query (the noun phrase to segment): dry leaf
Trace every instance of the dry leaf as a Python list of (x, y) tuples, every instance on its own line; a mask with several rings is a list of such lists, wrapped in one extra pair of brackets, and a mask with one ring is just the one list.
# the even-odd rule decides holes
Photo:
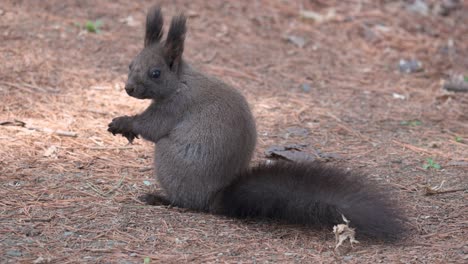
[(88, 138), (92, 141), (97, 145), (101, 147), (105, 146), (104, 145), (104, 144), (103, 140), (99, 137), (95, 136), (91, 136), (93, 137)]
[(405, 100), (406, 98), (407, 97), (401, 94), (395, 93), (392, 94), (393, 98), (398, 99)]
[(445, 180), (443, 180), (439, 186), (424, 186), (424, 191), (426, 196), (432, 195), (435, 194), (440, 193), (443, 186), (445, 182)]
[(333, 232), (335, 235), (336, 243), (335, 250), (339, 248), (347, 239), (349, 239), (351, 247), (352, 247), (354, 243), (358, 243), (360, 242), (355, 239), (355, 231), (354, 229), (349, 227), (349, 220), (346, 219), (344, 215), (342, 215), (343, 221), (344, 219), (345, 224), (339, 224), (333, 227)]
[(51, 259), (49, 258), (46, 259), (41, 256), (39, 256), (39, 257), (31, 263), (35, 264), (50, 263), (51, 261)]
[(133, 16), (130, 15), (130, 16), (123, 18), (120, 19), (119, 22), (123, 23), (131, 27), (134, 27), (139, 26), (140, 23), (134, 20)]
[(57, 156), (57, 152), (58, 148), (55, 146), (51, 146), (44, 152), (43, 156), (46, 157), (56, 158)]
[(309, 10), (302, 10), (300, 11), (300, 15), (304, 18), (313, 20), (319, 23), (331, 20), (336, 17), (336, 10), (332, 8), (327, 11), (326, 14), (322, 14)]
[(311, 161), (315, 160), (315, 156), (312, 155), (301, 151), (306, 147), (306, 145), (294, 144), (293, 145), (283, 146), (272, 146), (268, 148), (265, 152), (266, 156), (272, 158), (282, 158), (287, 160), (300, 162), (303, 161)]

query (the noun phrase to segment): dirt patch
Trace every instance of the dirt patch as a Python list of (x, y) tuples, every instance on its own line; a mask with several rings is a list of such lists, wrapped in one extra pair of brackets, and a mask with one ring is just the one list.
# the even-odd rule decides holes
[[(468, 212), (467, 200), (468, 174), (468, 93), (450, 93), (442, 89), (442, 81), (454, 74), (468, 75), (468, 7), (466, 1), (446, 13), (436, 11), (437, 1), (415, 1), (427, 3), (426, 8), (412, 6), (411, 1), (234, 1), (229, 2), (215, 1), (162, 1), (166, 18), (183, 10), (190, 18), (185, 58), (207, 73), (218, 77), (241, 90), (249, 100), (257, 120), (259, 137), (255, 161), (265, 160), (264, 151), (272, 145), (305, 144), (305, 151), (337, 154), (330, 160), (337, 166), (362, 171), (368, 178), (389, 186), (409, 217), (411, 229), (407, 240), (391, 245), (363, 241), (346, 254), (334, 252), (334, 236), (330, 230), (318, 231), (272, 223), (235, 220), (173, 208), (144, 206), (135, 198), (158, 186), (152, 176), (152, 144), (141, 140), (127, 146), (126, 140), (106, 132), (107, 125), (113, 117), (142, 111), (148, 103), (129, 98), (123, 90), (128, 64), (143, 45), (143, 24), (150, 1), (5, 1), (0, 8), (0, 124), (0, 206), (0, 259), (6, 263), (89, 262), (116, 263), (142, 263), (148, 256), (152, 263), (209, 262), (272, 262), (427, 263), (467, 262)], [(421, 61), (423, 70), (412, 73), (399, 72), (400, 59)], [(98, 34), (86, 32), (86, 21), (103, 21)], [(442, 183), (441, 193), (429, 196), (424, 195), (425, 186), (438, 186)], [(308, 133), (289, 133), (299, 127)]]

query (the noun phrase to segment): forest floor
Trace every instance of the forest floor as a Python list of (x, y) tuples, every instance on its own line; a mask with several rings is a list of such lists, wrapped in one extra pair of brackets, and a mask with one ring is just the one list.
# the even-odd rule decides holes
[[(129, 63), (143, 46), (145, 13), (153, 1), (3, 1), (0, 11), (0, 263), (180, 263), (184, 262), (205, 263), (464, 263), (468, 261), (468, 93), (443, 90), (446, 80), (461, 75), (461, 82), (468, 82), (468, 2), (462, 1), (452, 9), (435, 4), (454, 1), (390, 1), (282, 1), (278, 0), (230, 1), (161, 1), (166, 20), (182, 11), (189, 17), (184, 58), (201, 70), (237, 88), (248, 98), (257, 122), (259, 138), (254, 162), (265, 161), (265, 150), (274, 145), (305, 144), (304, 153), (328, 153), (330, 165), (361, 172), (363, 176), (388, 188), (407, 216), (409, 229), (406, 239), (392, 244), (362, 240), (351, 249), (334, 251), (335, 239), (331, 230), (320, 231), (270, 222), (243, 221), (176, 208), (144, 206), (137, 197), (158, 187), (152, 169), (153, 145), (141, 139), (129, 146), (124, 138), (113, 136), (105, 130), (113, 117), (141, 112), (150, 103), (128, 97), (123, 89)], [(409, 73), (400, 71), (399, 60), (418, 60), (422, 65)]]

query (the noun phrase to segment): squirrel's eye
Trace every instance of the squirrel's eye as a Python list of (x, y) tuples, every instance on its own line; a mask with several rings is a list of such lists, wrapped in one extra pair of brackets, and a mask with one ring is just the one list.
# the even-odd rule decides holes
[(149, 75), (150, 77), (155, 79), (160, 77), (161, 73), (162, 72), (158, 69), (152, 69), (149, 73)]

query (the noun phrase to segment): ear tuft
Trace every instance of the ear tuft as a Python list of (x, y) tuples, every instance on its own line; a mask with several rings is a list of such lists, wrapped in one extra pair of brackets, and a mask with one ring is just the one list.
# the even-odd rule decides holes
[(186, 18), (183, 14), (176, 17), (173, 17), (167, 37), (165, 44), (165, 55), (168, 65), (172, 68), (180, 63), (182, 56), (184, 48), (184, 43), (186, 32)]
[(152, 44), (160, 41), (162, 37), (163, 33), (163, 18), (160, 6), (156, 5), (152, 7), (151, 7), (149, 11), (148, 11), (146, 23), (145, 42), (145, 47)]

